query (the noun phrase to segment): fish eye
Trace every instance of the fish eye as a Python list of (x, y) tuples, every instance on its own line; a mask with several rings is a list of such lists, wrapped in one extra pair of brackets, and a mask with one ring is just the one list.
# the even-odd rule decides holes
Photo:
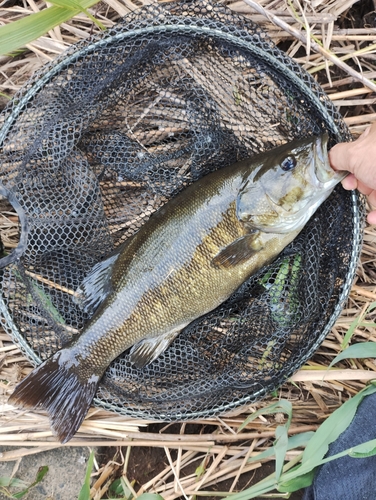
[(289, 171), (295, 168), (296, 164), (297, 164), (295, 156), (289, 155), (282, 160), (281, 164), (281, 168), (285, 171)]

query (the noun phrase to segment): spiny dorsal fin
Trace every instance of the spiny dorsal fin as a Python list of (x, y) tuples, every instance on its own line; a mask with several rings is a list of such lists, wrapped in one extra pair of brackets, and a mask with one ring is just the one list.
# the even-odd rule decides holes
[(251, 234), (248, 234), (236, 240), (222, 250), (213, 258), (212, 263), (213, 266), (219, 268), (230, 268), (243, 263), (249, 259), (253, 255), (262, 249), (263, 247), (262, 243), (259, 238), (260, 232), (257, 231)]
[(156, 359), (161, 353), (165, 351), (175, 338), (186, 325), (185, 324), (163, 335), (151, 338), (144, 339), (133, 346), (130, 353), (130, 361), (138, 368), (142, 368)]
[(93, 267), (89, 273), (84, 279), (80, 286), (76, 291), (77, 295), (75, 301), (81, 307), (84, 312), (94, 312), (97, 307), (102, 303), (112, 290), (111, 279), (113, 267), (119, 255), (119, 252), (113, 254), (109, 257), (93, 266)]

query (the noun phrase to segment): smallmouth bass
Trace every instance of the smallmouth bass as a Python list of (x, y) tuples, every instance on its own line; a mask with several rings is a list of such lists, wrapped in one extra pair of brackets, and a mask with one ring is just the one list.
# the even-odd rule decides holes
[(327, 153), (327, 135), (299, 140), (209, 174), (191, 185), (164, 205), (116, 252), (93, 268), (81, 287), (85, 307), (96, 311), (79, 336), (31, 372), (16, 388), (8, 402), (24, 408), (43, 408), (48, 412), (53, 430), (61, 442), (66, 442), (74, 435), (85, 417), (104, 371), (113, 359), (131, 346), (130, 360), (139, 368), (151, 362), (163, 352), (181, 330), (194, 320), (214, 309), (227, 299), (241, 284), (262, 267), (271, 262), (297, 235), (311, 216), (346, 174), (333, 171), (329, 164)]

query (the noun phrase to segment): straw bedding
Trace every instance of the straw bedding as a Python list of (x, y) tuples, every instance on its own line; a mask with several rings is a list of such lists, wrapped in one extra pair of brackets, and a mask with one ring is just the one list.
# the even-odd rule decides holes
[[(225, 417), (196, 422), (195, 433), (186, 432), (188, 424), (166, 426), (159, 432), (148, 432), (147, 421), (134, 420), (97, 409), (91, 410), (78, 434), (66, 446), (100, 446), (123, 447), (113, 460), (97, 468), (92, 493), (93, 498), (102, 498), (116, 474), (122, 473), (126, 480), (130, 455), (139, 447), (163, 448), (166, 467), (144, 484), (128, 485), (133, 490), (161, 493), (166, 500), (195, 494), (202, 495), (214, 485), (221, 491), (221, 481), (227, 479), (227, 491), (237, 491), (240, 477), (265, 465), (247, 460), (272, 444), (276, 426), (285, 420), (283, 414), (257, 418), (239, 432), (239, 427), (249, 414), (281, 398), (287, 399), (293, 404), (292, 434), (314, 430), (340, 405), (376, 377), (376, 362), (372, 359), (343, 360), (334, 369), (326, 370), (332, 359), (341, 351), (344, 338), (350, 327), (353, 331), (350, 343), (376, 341), (372, 306), (376, 301), (375, 270), (376, 227), (366, 227), (364, 244), (356, 278), (347, 304), (331, 332), (313, 357), (278, 392), (259, 403), (237, 411)], [(376, 118), (375, 102), (376, 52), (376, 21), (375, 6), (372, 1), (313, 0), (309, 2), (302, 0), (228, 0), (223, 3), (259, 23), (269, 34), (273, 40), (317, 79), (342, 113), (354, 137), (359, 136)], [(12, 446), (11, 450), (1, 454), (0, 461), (15, 460), (22, 456), (61, 446), (51, 434), (46, 415), (42, 412), (24, 412), (7, 405), (6, 401), (16, 383), (31, 370), (31, 366), (4, 332), (0, 330), (0, 446)], [(16, 57), (0, 56), (0, 104), (4, 104), (25, 82), (31, 74), (70, 45), (99, 29), (83, 13), (28, 45), (26, 50)], [(150, 1), (104, 0), (90, 10), (107, 28), (128, 12)], [(8, 23), (46, 7), (43, 1), (25, 0), (21, 2), (3, 2), (0, 7), (2, 22)], [(16, 213), (2, 201), (0, 223), (1, 235), (5, 248), (9, 250), (17, 245), (18, 230)], [(192, 463), (203, 464), (201, 476), (192, 471)], [(287, 458), (294, 458), (300, 451), (291, 449)]]

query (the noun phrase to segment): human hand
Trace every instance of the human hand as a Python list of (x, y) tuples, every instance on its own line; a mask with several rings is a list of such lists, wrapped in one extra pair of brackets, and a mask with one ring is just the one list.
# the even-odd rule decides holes
[[(364, 133), (355, 141), (347, 143), (340, 143), (336, 145), (330, 150), (329, 155), (330, 164), (334, 170), (341, 171), (349, 171), (351, 174), (344, 178), (342, 182), (343, 187), (348, 190), (357, 189), (363, 194), (366, 195), (371, 206), (376, 206), (376, 123), (366, 129)], [(370, 224), (376, 224), (376, 210), (373, 210), (368, 214), (367, 219)]]

